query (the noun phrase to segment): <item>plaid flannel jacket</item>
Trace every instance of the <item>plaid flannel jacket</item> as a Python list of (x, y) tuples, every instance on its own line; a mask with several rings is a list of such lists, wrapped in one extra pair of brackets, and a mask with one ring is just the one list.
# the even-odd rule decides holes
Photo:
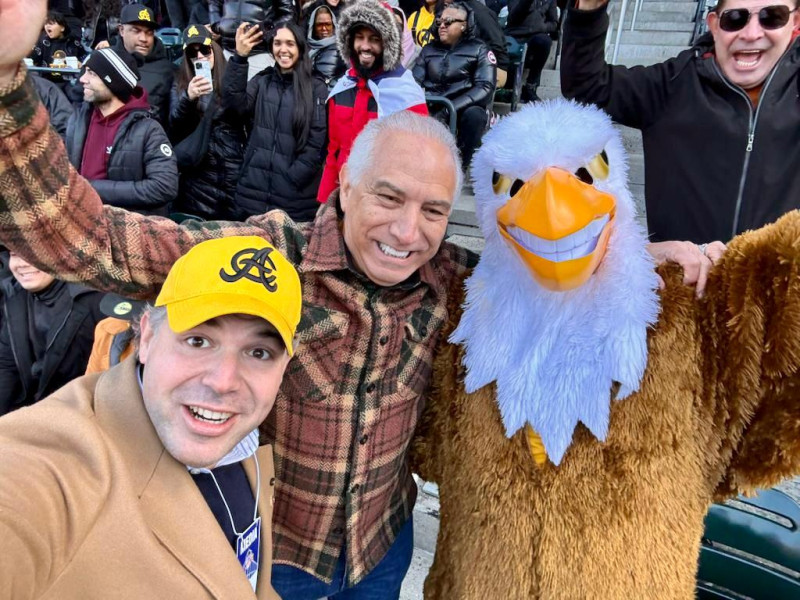
[(300, 269), (305, 307), (298, 332), (300, 346), (288, 368), (273, 411), (262, 427), (262, 441), (274, 444), (277, 482), (274, 511), (274, 561), (296, 566), (329, 582), (343, 547), (347, 552), (349, 583), (356, 584), (381, 560), (412, 511), (416, 490), (408, 465), (407, 450), (420, 414), (431, 373), (432, 352), (447, 316), (446, 294), (450, 284), (476, 262), (474, 254), (445, 242), (436, 256), (408, 281), (391, 289), (377, 286), (351, 269), (333, 203), (321, 210), (313, 224), (301, 228), (277, 210), (241, 223), (217, 222), (179, 225), (162, 218), (144, 216), (103, 205), (95, 192), (70, 166), (62, 145), (22, 68), (16, 80), (0, 93), (0, 241), (61, 279), (79, 281), (96, 288), (134, 297), (154, 297), (173, 262), (197, 242), (227, 235), (263, 235)]

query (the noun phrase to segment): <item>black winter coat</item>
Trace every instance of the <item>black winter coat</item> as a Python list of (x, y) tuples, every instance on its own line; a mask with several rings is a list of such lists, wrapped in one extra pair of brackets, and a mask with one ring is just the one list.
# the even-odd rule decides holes
[[(170, 97), (176, 69), (175, 65), (170, 61), (165, 48), (160, 39), (156, 38), (154, 46), (149, 54), (144, 57), (137, 54), (139, 63), (138, 68), (141, 78), (138, 84), (148, 92), (148, 100), (158, 121), (166, 128), (169, 122), (170, 103)], [(115, 49), (125, 51), (122, 39), (118, 37), (114, 45)]]
[(558, 29), (558, 13), (556, 0), (510, 0), (508, 4), (509, 13), (505, 30), (506, 34), (513, 37), (523, 44), (534, 35), (544, 33), (554, 36)]
[(564, 96), (599, 105), (618, 123), (642, 130), (645, 161), (645, 190), (648, 227), (651, 241), (684, 240), (702, 243), (714, 240), (726, 241), (745, 230), (759, 228), (800, 205), (800, 144), (797, 137), (800, 130), (800, 44), (796, 39), (763, 85), (757, 111), (743, 90), (729, 82), (722, 74), (711, 53), (714, 44), (709, 36), (674, 58), (653, 66), (630, 68), (605, 64), (604, 43), (609, 20), (605, 9), (594, 11), (569, 11), (564, 31), (561, 71), (561, 83)]
[(52, 40), (43, 32), (35, 46), (31, 56), (35, 66), (49, 67), (53, 62), (53, 54), (58, 51), (63, 51), (67, 57), (76, 57), (81, 60), (87, 54), (79, 39), (69, 34), (68, 28), (61, 39)]
[[(168, 205), (178, 194), (178, 169), (171, 145), (161, 125), (145, 110), (132, 110), (117, 131), (108, 162), (107, 179), (90, 181), (104, 203), (145, 214), (164, 215), (168, 214)], [(69, 121), (66, 144), (69, 158), (76, 170), (80, 171), (84, 146), (94, 106), (86, 101)]]
[[(494, 54), (497, 62), (496, 67), (507, 72), (510, 67), (510, 59), (504, 34), (499, 24), (495, 13), (477, 0), (463, 0), (463, 3), (471, 13), (474, 24), (474, 36), (484, 42)], [(438, 33), (434, 32), (434, 36), (438, 38)]]
[(347, 68), (341, 56), (335, 43), (319, 50), (311, 59), (314, 73), (322, 79), (330, 91), (338, 80), (346, 72)]
[(31, 404), (49, 395), (73, 379), (84, 374), (93, 344), (95, 324), (104, 317), (98, 307), (103, 294), (77, 284), (66, 283), (60, 292), (69, 296), (67, 313), (61, 315), (52, 323), (39, 377), (35, 378), (32, 373), (35, 357), (30, 340), (28, 294), (12, 277), (0, 282), (3, 316), (3, 326), (0, 332), (0, 416), (20, 407)]
[[(334, 7), (327, 4), (326, 0), (315, 0), (308, 4), (302, 9), (302, 13), (299, 21), (302, 27), (306, 30), (310, 27), (310, 17), (316, 9), (322, 6), (326, 6), (334, 14), (334, 19), (338, 20), (342, 11), (350, 4), (344, 0), (342, 0)], [(351, 2), (355, 0), (350, 0)]]
[(31, 79), (42, 102), (49, 114), (51, 124), (58, 133), (62, 140), (66, 140), (66, 135), (68, 123), (74, 112), (73, 105), (57, 85), (49, 80), (33, 75)]
[(241, 219), (277, 208), (285, 211), (296, 221), (312, 221), (318, 208), (316, 197), (325, 158), (327, 130), (325, 105), (327, 89), (321, 80), (313, 78), (313, 112), (307, 142), (302, 150), (298, 150), (292, 127), (294, 103), (293, 74), (282, 74), (273, 67), (266, 69), (247, 82), (247, 61), (234, 55), (228, 64), (223, 83), (223, 107), (237, 111), (242, 118), (252, 119), (252, 126), (235, 200), (238, 217)]
[[(209, 12), (211, 22), (222, 37), (222, 47), (235, 53), (235, 32), (241, 22), (256, 23), (262, 24), (265, 32), (278, 24), (295, 19), (293, 0), (209, 0)], [(262, 41), (254, 50), (258, 52), (264, 52), (268, 50)]]
[[(234, 217), (232, 210), (246, 143), (245, 131), (240, 118), (234, 111), (222, 109), (213, 98), (214, 105), (207, 107), (215, 113), (212, 119), (208, 150), (202, 162), (196, 168), (182, 169), (179, 196), (174, 205), (175, 210), (199, 216), (207, 220), (229, 219)], [(185, 91), (179, 93), (176, 82), (172, 94), (170, 122), (173, 139), (177, 143), (192, 133), (201, 124), (205, 110), (201, 99), (191, 101)]]
[(413, 68), (414, 77), (428, 95), (444, 96), (451, 100), (458, 112), (472, 105), (486, 107), (491, 103), (495, 87), (496, 75), (496, 68), (489, 58), (490, 50), (484, 42), (472, 36), (473, 24), (469, 18), (467, 28), (462, 37), (452, 48), (445, 45), (437, 38), (423, 48)]

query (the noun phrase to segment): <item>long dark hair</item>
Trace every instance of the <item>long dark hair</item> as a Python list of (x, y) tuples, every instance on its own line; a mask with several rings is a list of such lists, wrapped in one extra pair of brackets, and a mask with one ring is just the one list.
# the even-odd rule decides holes
[[(288, 29), (295, 39), (298, 51), (298, 59), (292, 70), (293, 76), (293, 90), (294, 104), (292, 124), (293, 134), (297, 143), (298, 152), (303, 149), (307, 141), (314, 108), (313, 85), (313, 79), (311, 63), (308, 54), (305, 35), (300, 27), (292, 22), (287, 22), (271, 31), (267, 40), (267, 45), (274, 58), (273, 44), (275, 36), (280, 29)], [(278, 70), (277, 64), (274, 69)]]
[[(214, 66), (212, 70), (212, 74), (214, 94), (218, 100), (221, 96), (223, 78), (227, 62), (222, 49), (216, 42), (212, 42), (211, 46), (214, 59)], [(181, 93), (186, 91), (190, 82), (195, 77), (195, 71), (191, 60), (188, 58), (186, 53), (187, 47), (183, 52), (183, 58), (177, 76), (177, 85), (178, 89)]]

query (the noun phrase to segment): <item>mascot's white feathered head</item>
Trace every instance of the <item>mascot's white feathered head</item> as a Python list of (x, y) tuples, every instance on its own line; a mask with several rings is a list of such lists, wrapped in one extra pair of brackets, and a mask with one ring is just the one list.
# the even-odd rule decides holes
[(450, 340), (465, 345), (466, 389), (471, 392), (494, 381), (503, 422), (509, 437), (527, 424), (540, 436), (549, 458), (558, 465), (567, 450), (579, 421), (602, 441), (608, 430), (611, 387), (619, 382), (618, 400), (637, 390), (647, 363), (646, 328), (658, 318), (657, 279), (646, 246), (646, 234), (635, 218), (635, 205), (627, 187), (627, 164), (620, 137), (607, 115), (598, 109), (559, 99), (528, 105), (498, 123), (486, 134), (471, 167), (478, 219), (486, 244), (478, 266), (467, 282), (467, 296), (463, 318)]

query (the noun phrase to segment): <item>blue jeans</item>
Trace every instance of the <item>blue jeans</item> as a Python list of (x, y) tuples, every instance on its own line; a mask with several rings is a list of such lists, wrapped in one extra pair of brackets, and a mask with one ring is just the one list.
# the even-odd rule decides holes
[(334, 600), (399, 600), (402, 582), (410, 566), (413, 550), (413, 525), (411, 516), (399, 533), (395, 541), (383, 558), (368, 575), (353, 587), (347, 587), (345, 553), (343, 549), (333, 576), (332, 582), (328, 584), (302, 570), (288, 565), (274, 564), (272, 570), (272, 585), (283, 600), (318, 600), (325, 597)]

